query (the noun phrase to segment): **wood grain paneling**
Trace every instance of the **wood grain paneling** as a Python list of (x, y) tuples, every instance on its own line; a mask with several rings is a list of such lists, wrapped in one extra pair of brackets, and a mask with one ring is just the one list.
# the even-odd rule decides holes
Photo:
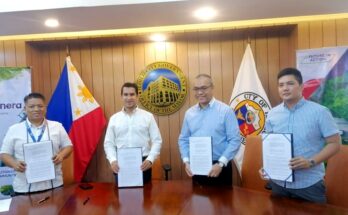
[[(171, 178), (176, 179), (187, 178), (181, 160), (177, 142), (185, 112), (188, 108), (196, 103), (194, 96), (190, 90), (195, 76), (201, 73), (211, 74), (215, 83), (215, 97), (228, 104), (234, 84), (247, 43), (250, 42), (254, 55), (259, 76), (273, 106), (278, 104), (280, 100), (278, 96), (276, 75), (281, 68), (295, 65), (295, 49), (317, 48), (331, 46), (341, 46), (348, 45), (348, 19), (308, 22), (302, 22), (287, 28), (277, 26), (265, 28), (261, 27), (255, 28), (232, 30), (201, 31), (180, 33), (171, 33), (169, 41), (158, 44), (151, 42), (146, 42), (138, 38), (116, 38), (90, 39), (82, 42), (78, 40), (30, 42), (20, 41), (0, 41), (0, 66), (32, 66), (33, 70), (32, 81), (33, 90), (42, 92), (49, 99), (55, 87), (64, 62), (66, 46), (69, 46), (71, 58), (83, 80), (103, 109), (107, 118), (122, 108), (122, 100), (120, 94), (120, 88), (125, 81), (134, 81), (145, 66), (156, 61), (163, 60), (171, 62), (179, 66), (188, 79), (188, 96), (183, 106), (178, 112), (168, 116), (155, 116), (162, 134), (163, 142), (160, 159), (162, 164), (167, 163), (172, 165)], [(85, 180), (90, 181), (113, 181), (113, 176), (106, 161), (102, 141), (99, 145), (86, 173)]]

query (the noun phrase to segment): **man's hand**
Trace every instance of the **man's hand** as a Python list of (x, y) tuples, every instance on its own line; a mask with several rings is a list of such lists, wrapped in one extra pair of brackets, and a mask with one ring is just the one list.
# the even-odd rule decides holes
[(116, 160), (112, 162), (110, 166), (113, 172), (116, 174), (119, 172), (119, 168), (117, 160)]
[(57, 164), (61, 163), (64, 159), (64, 156), (60, 153), (56, 154), (56, 155), (52, 157), (53, 163), (57, 165)]
[(222, 166), (221, 168), (217, 163), (213, 165), (211, 170), (210, 171), (208, 175), (208, 177), (218, 177), (220, 174), (222, 170)]
[(261, 179), (265, 180), (269, 180), (269, 178), (263, 168), (262, 168), (260, 169), (259, 170), (259, 174), (261, 178)]
[(60, 153), (58, 153), (54, 156), (52, 158), (54, 164), (59, 164), (65, 159), (70, 156), (70, 153), (71, 155), (73, 148), (72, 150), (72, 146), (69, 146), (65, 147), (58, 152)]
[(145, 171), (151, 168), (152, 166), (152, 162), (148, 160), (144, 160), (141, 166), (141, 170), (144, 171)]
[(21, 172), (25, 172), (26, 168), (26, 163), (23, 161), (18, 161), (14, 169), (15, 169), (15, 171)]
[(291, 169), (294, 170), (301, 169), (305, 169), (310, 168), (310, 164), (309, 160), (302, 157), (295, 157), (291, 159), (289, 164)]
[(187, 162), (185, 162), (185, 170), (188, 176), (190, 177), (194, 176), (193, 175), (190, 168), (190, 164)]

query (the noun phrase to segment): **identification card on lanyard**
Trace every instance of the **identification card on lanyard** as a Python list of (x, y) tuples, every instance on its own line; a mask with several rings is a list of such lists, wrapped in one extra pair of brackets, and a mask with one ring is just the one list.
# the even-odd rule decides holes
[(44, 124), (38, 137), (38, 139), (36, 139), (30, 127), (29, 126), (27, 120), (26, 123), (27, 132), (31, 138), (33, 142), (40, 142), (43, 136), (44, 132), (46, 128), (46, 124)]

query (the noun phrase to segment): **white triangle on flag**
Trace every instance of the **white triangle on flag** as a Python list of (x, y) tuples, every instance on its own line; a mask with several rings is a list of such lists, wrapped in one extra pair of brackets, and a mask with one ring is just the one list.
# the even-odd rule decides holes
[(69, 84), (69, 89), (70, 95), (73, 120), (76, 120), (81, 117), (99, 107), (99, 105), (81, 79), (75, 67), (72, 63), (69, 56), (68, 58), (67, 56), (66, 61)]

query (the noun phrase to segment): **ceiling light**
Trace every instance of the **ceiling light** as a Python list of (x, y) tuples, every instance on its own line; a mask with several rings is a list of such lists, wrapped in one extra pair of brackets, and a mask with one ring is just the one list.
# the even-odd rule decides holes
[(166, 37), (162, 34), (154, 34), (150, 36), (150, 39), (155, 42), (162, 42), (166, 40)]
[(48, 19), (45, 21), (45, 25), (48, 27), (53, 27), (51, 28), (55, 27), (58, 27), (59, 25), (59, 23), (57, 19)]
[(217, 13), (217, 11), (216, 10), (210, 7), (203, 7), (198, 9), (197, 10), (193, 12), (195, 13), (193, 15), (197, 18), (203, 20), (209, 20), (215, 17)]

